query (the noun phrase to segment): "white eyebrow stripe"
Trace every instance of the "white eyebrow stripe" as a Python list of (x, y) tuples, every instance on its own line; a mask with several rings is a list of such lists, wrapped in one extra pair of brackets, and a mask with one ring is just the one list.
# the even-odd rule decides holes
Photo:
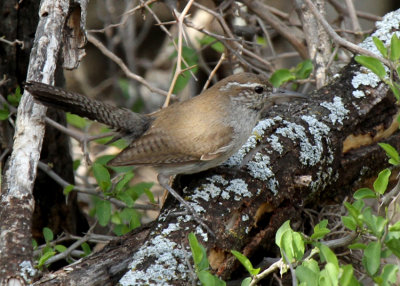
[(243, 83), (234, 82), (230, 82), (223, 86), (218, 90), (222, 91), (226, 91), (230, 89), (231, 87), (238, 86), (243, 87), (254, 88), (254, 87), (262, 85), (263, 84), (251, 82)]

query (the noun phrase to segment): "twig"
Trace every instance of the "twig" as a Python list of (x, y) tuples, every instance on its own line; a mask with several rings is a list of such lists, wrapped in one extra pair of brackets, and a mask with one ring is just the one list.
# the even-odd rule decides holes
[(338, 44), (355, 53), (367, 55), (377, 59), (383, 63), (388, 66), (391, 66), (390, 62), (387, 60), (381, 57), (370, 51), (365, 49), (342, 38), (334, 31), (327, 21), (323, 18), (314, 5), (310, 0), (304, 0), (313, 14), (323, 26), (326, 30), (330, 37)]
[(293, 29), (289, 27), (282, 21), (268, 10), (264, 8), (264, 6), (261, 2), (257, 1), (243, 0), (243, 3), (257, 15), (265, 21), (288, 41), (299, 53), (302, 58), (308, 58), (308, 54), (307, 49), (303, 43), (293, 34)]
[(183, 13), (180, 13), (176, 10), (174, 10), (175, 15), (179, 15), (176, 20), (177, 20), (178, 28), (178, 44), (176, 67), (174, 75), (165, 101), (163, 107), (167, 107), (169, 104), (171, 96), (177, 80), (180, 75), (182, 72), (181, 63), (182, 65), (182, 46), (183, 28), (183, 24), (185, 17), (194, 1), (195, 0), (190, 0), (186, 5), (182, 12)]
[(348, 9), (348, 13), (351, 20), (352, 25), (353, 29), (358, 36), (362, 36), (360, 24), (358, 20), (356, 12), (353, 1), (351, 0), (346, 0), (346, 4)]
[[(369, 13), (360, 11), (356, 11), (356, 15), (361, 18), (376, 22), (382, 20), (382, 17), (377, 16)], [(328, 0), (331, 5), (337, 10), (339, 14), (348, 15), (349, 12), (348, 11), (346, 7), (335, 0)]]
[(95, 227), (97, 224), (97, 222), (93, 224), (85, 235), (80, 239), (75, 242), (64, 251), (48, 259), (45, 263), (45, 265), (48, 265), (54, 262), (64, 259), (68, 257), (72, 251), (81, 246), (84, 242), (88, 241), (90, 235), (93, 231)]
[(217, 64), (212, 71), (209, 76), (202, 90), (203, 91), (207, 89), (209, 84), (211, 81), (211, 80), (222, 63), (225, 59), (225, 53), (222, 53), (220, 58)]
[[(94, 195), (109, 201), (115, 205), (119, 207), (123, 207), (124, 208), (129, 207), (125, 203), (119, 200), (105, 196), (102, 192), (98, 191), (98, 188), (87, 188), (74, 185), (72, 191), (75, 191), (91, 195)], [(55, 172), (45, 163), (39, 161), (38, 166), (44, 172), (55, 181), (64, 188), (73, 184), (71, 184), (66, 181)], [(136, 204), (132, 207), (136, 209), (147, 210), (159, 210), (158, 206), (152, 205)]]
[(156, 87), (152, 87), (144, 78), (130, 71), (121, 58), (117, 56), (103, 45), (104, 44), (92, 35), (88, 33), (87, 37), (88, 41), (92, 43), (95, 46), (106, 56), (116, 63), (122, 70), (128, 78), (135, 80), (139, 82), (149, 89), (152, 92), (165, 96), (169, 95), (168, 94), (167, 92)]
[(0, 37), (0, 42), (6, 43), (7, 44), (11, 46), (13, 46), (20, 45), (22, 50), (23, 48), (24, 50), (24, 42), (17, 39), (16, 39), (13, 41), (9, 41), (4, 38), (4, 36), (2, 37)]
[[(226, 47), (236, 55), (238, 55), (238, 53), (235, 49), (250, 57), (255, 59), (258, 62), (266, 66), (263, 67), (269, 70), (274, 71), (274, 69), (270, 62), (267, 61), (263, 58), (249, 50), (244, 47), (237, 41), (232, 41), (232, 43), (233, 47), (229, 47), (231, 46), (225, 44), (225, 48)], [(225, 32), (228, 36), (229, 38), (236, 39), (233, 34), (225, 20), (220, 13), (218, 13), (198, 3), (194, 3), (193, 5), (209, 13), (215, 17), (221, 25)], [(258, 72), (263, 72), (256, 68), (255, 68)], [(241, 58), (239, 54), (238, 58)], [(247, 61), (246, 63), (248, 65), (249, 65)]]

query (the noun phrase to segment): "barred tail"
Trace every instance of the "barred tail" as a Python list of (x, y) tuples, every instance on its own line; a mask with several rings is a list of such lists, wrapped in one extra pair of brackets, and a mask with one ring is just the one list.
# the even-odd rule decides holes
[(67, 91), (61, 88), (38, 82), (31, 81), (24, 84), (24, 88), (41, 104), (65, 111), (103, 123), (115, 129), (120, 132), (125, 136), (129, 136), (132, 140), (143, 134), (148, 128), (151, 122), (151, 118), (149, 116), (135, 113), (127, 109), (113, 106), (77, 93)]

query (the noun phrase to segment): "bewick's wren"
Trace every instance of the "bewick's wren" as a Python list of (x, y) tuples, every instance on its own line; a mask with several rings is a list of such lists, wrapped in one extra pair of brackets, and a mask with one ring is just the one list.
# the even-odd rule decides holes
[(54, 107), (96, 120), (112, 127), (131, 140), (130, 144), (108, 164), (113, 166), (136, 165), (152, 165), (159, 171), (158, 179), (160, 184), (165, 188), (194, 214), (193, 208), (169, 186), (168, 178), (172, 175), (197, 173), (219, 165), (229, 158), (245, 143), (264, 110), (275, 103), (295, 97), (301, 97), (298, 93), (275, 91), (265, 78), (251, 73), (240, 73), (223, 79), (199, 95), (189, 100), (174, 104), (153, 114), (145, 115), (138, 114), (125, 109), (112, 106), (76, 93), (68, 92), (52, 86), (36, 82), (28, 82), (25, 87), (34, 97), (38, 101), (45, 105)]

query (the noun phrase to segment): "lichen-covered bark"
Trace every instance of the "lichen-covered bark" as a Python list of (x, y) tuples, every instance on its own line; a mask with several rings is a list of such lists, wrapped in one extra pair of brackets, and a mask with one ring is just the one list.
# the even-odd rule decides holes
[[(351, 61), (329, 85), (309, 95), (308, 100), (301, 104), (277, 108), (269, 111), (255, 129), (247, 144), (223, 166), (199, 174), (177, 177), (172, 187), (183, 192), (183, 195), (215, 233), (215, 239), (206, 233), (188, 216), (179, 216), (175, 213), (184, 210), (177, 202), (169, 197), (158, 219), (145, 239), (136, 242), (140, 245), (132, 249), (127, 249), (132, 255), (128, 270), (119, 282), (123, 285), (188, 285), (191, 274), (186, 260), (191, 256), (187, 238), (190, 232), (194, 232), (207, 250), (212, 269), (223, 278), (228, 278), (239, 265), (229, 251), (233, 249), (240, 251), (249, 257), (257, 256), (257, 250), (274, 250), (274, 238), (277, 228), (287, 219), (297, 220), (302, 206), (319, 206), (325, 199), (341, 201), (345, 195), (350, 195), (353, 186), (382, 169), (387, 163), (386, 154), (376, 146), (377, 140), (387, 141), (396, 148), (400, 148), (400, 134), (392, 123), (397, 110), (394, 98), (385, 84), (376, 80), (373, 74)], [(96, 264), (87, 258), (69, 267), (70, 273), (63, 272), (65, 282), (76, 283), (76, 278), (85, 268), (89, 274)], [(400, 10), (384, 19), (377, 33), (390, 39), (393, 28), (399, 29)], [(35, 285), (52, 285), (46, 276)], [(110, 266), (121, 261), (117, 257), (102, 264)], [(389, 19), (398, 19), (395, 25), (388, 23)], [(95, 255), (100, 260), (101, 252)]]
[[(0, 284), (14, 283), (25, 284), (30, 283), (35, 274), (32, 264), (32, 237), (31, 228), (34, 203), (32, 192), (44, 133), (44, 123), (43, 118), (45, 114), (46, 108), (34, 104), (31, 97), (25, 93), (21, 100), (18, 110), (14, 140), (13, 150), (8, 162), (2, 182), (0, 209)], [(54, 78), (63, 38), (63, 32), (70, 10), (70, 1), (42, 1), (39, 13), (39, 22), (29, 64), (27, 79), (50, 83), (54, 82)], [(15, 5), (12, 9), (18, 9), (19, 5)]]

